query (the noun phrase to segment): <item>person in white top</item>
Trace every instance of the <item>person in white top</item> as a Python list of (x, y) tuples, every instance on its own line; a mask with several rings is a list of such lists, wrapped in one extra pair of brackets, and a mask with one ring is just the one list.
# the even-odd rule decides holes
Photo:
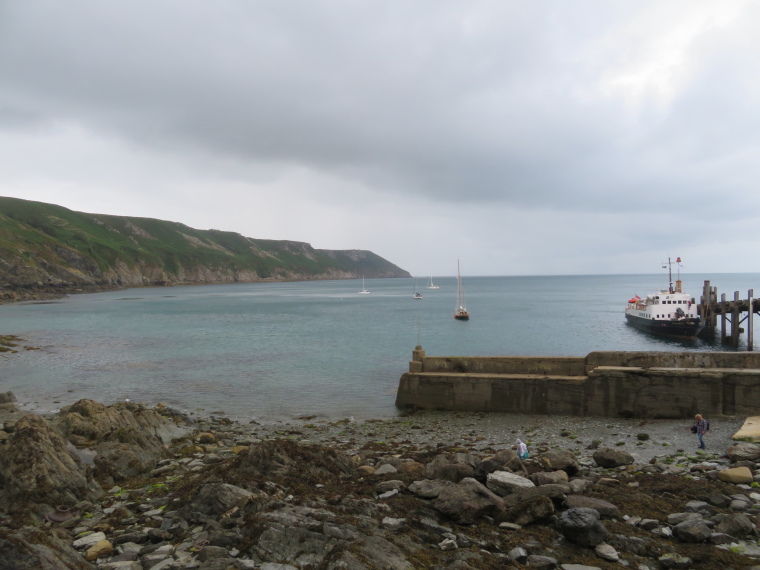
[(517, 454), (519, 459), (522, 460), (527, 459), (529, 456), (527, 445), (517, 438)]

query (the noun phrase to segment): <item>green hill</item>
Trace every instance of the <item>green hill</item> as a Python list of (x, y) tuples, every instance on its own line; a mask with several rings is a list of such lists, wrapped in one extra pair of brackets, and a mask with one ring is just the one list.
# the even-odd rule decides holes
[(17, 299), (47, 293), (63, 293), (127, 287), (189, 284), (356, 278), (361, 277), (410, 277), (409, 273), (371, 252), (362, 250), (318, 250), (303, 242), (248, 238), (236, 233), (217, 230), (197, 230), (180, 223), (153, 219), (83, 213), (50, 204), (0, 196), (0, 299)]

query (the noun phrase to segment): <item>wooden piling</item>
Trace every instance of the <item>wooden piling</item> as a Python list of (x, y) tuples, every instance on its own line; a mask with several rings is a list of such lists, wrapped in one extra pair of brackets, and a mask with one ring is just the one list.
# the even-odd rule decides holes
[(754, 305), (754, 300), (753, 289), (748, 290), (748, 304), (747, 327), (747, 338), (748, 350), (751, 351), (753, 350), (753, 327)]
[[(704, 324), (704, 331), (714, 337), (718, 323), (718, 315), (720, 315), (720, 338), (722, 343), (731, 344), (734, 348), (738, 348), (741, 332), (747, 332), (747, 351), (754, 351), (754, 339), (753, 330), (754, 312), (760, 313), (760, 299), (754, 299), (754, 290), (748, 291), (746, 304), (741, 298), (738, 291), (734, 292), (734, 297), (732, 301), (727, 300), (726, 293), (721, 294), (719, 301), (717, 287), (711, 286), (710, 281), (705, 280), (698, 310)], [(742, 316), (746, 312), (746, 316)]]

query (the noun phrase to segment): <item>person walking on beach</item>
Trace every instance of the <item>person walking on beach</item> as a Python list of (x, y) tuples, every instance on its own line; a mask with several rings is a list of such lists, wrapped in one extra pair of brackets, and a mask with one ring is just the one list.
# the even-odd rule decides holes
[(699, 442), (699, 449), (705, 449), (705, 446), (703, 438), (704, 435), (708, 429), (708, 422), (703, 419), (702, 415), (696, 414), (695, 418), (696, 422), (693, 427), (696, 428), (695, 434), (697, 434)]

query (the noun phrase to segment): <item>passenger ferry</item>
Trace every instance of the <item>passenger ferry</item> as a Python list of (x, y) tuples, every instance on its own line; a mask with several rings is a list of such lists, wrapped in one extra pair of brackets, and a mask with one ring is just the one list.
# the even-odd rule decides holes
[[(704, 323), (698, 312), (698, 306), (694, 298), (682, 291), (682, 283), (679, 276), (673, 287), (671, 261), (669, 257), (667, 266), (669, 273), (669, 288), (665, 290), (660, 290), (648, 295), (643, 299), (637, 295), (630, 299), (625, 310), (625, 316), (628, 323), (633, 327), (654, 335), (683, 339), (695, 339), (703, 328)], [(682, 258), (678, 257), (675, 263), (680, 264)]]

